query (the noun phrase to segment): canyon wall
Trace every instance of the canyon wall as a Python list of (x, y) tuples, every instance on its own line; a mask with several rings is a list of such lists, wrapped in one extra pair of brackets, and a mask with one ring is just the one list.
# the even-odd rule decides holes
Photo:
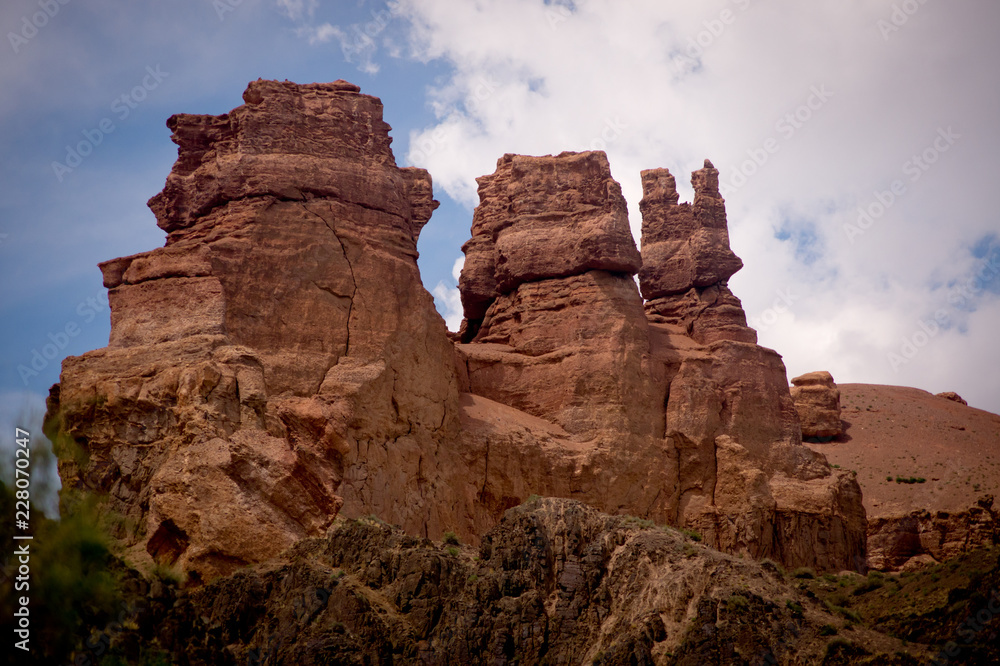
[(673, 177), (664, 168), (643, 172), (642, 253), (631, 237), (624, 198), (602, 151), (539, 157), (504, 155), (491, 175), (482, 177), (460, 286), (465, 315), (460, 332), (449, 336), (417, 269), (417, 237), (436, 207), (427, 171), (396, 166), (380, 101), (346, 82), (304, 85), (258, 80), (247, 87), (243, 105), (222, 116), (176, 115), (168, 121), (179, 156), (164, 188), (149, 204), (168, 239), (163, 248), (101, 263), (113, 315), (109, 347), (67, 359), (50, 399), (50, 433), (72, 443), (79, 455), (61, 461), (63, 483), (104, 492), (108, 510), (121, 517), (116, 536), (133, 553), (206, 579), (273, 557), (300, 539), (325, 533), (336, 516), (374, 514), (414, 535), (436, 537), (448, 529), (473, 542), (530, 495), (576, 498), (599, 509), (695, 529), (708, 544), (726, 551), (826, 569), (863, 569), (866, 520), (857, 483), (805, 447), (780, 355), (760, 346), (726, 280), (743, 265), (729, 247), (725, 207), (711, 163), (693, 174), (695, 201), (679, 205)]

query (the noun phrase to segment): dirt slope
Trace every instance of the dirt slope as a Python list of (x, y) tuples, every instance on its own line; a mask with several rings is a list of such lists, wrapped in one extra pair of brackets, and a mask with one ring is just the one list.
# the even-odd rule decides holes
[[(812, 449), (825, 454), (832, 464), (856, 471), (869, 519), (906, 514), (915, 509), (952, 512), (966, 509), (986, 493), (1000, 497), (1000, 416), (946, 399), (918, 389), (883, 385), (840, 384), (842, 415), (846, 428), (845, 434), (836, 441), (823, 444), (806, 444)], [(923, 479), (923, 483), (898, 483), (895, 477)]]

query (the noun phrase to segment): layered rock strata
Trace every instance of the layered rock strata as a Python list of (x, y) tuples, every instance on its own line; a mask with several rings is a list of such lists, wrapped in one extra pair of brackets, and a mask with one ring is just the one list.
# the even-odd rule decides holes
[[(303, 537), (323, 533), (345, 500), (382, 512), (414, 532), (453, 524), (448, 503), (429, 506), (421, 501), (440, 480), (420, 456), (459, 436), (458, 391), (445, 328), (418, 276), (416, 241), (435, 204), (427, 172), (396, 167), (380, 102), (347, 82), (305, 85), (260, 80), (247, 86), (244, 105), (222, 116), (175, 115), (168, 121), (179, 156), (163, 190), (149, 204), (168, 237), (164, 248), (103, 263), (104, 284), (109, 290), (112, 326), (109, 347), (65, 360), (58, 396), (63, 431), (82, 446), (88, 458), (82, 466), (62, 465), (63, 483), (84, 484), (108, 493), (110, 509), (125, 517), (124, 542), (144, 548), (156, 560), (210, 576), (275, 555)], [(372, 492), (390, 485), (394, 493)]]
[(803, 437), (826, 441), (838, 436), (843, 432), (841, 417), (840, 392), (830, 373), (826, 371), (815, 371), (793, 378), (790, 392), (800, 419)]
[(149, 202), (167, 236), (166, 247), (101, 264), (113, 313), (109, 347), (67, 360), (50, 404), (52, 436), (71, 439), (83, 454), (60, 465), (65, 484), (106, 492), (109, 509), (122, 516), (117, 537), (133, 551), (205, 579), (273, 557), (300, 539), (325, 532), (339, 511), (350, 517), (373, 514), (415, 535), (438, 536), (448, 529), (473, 542), (498, 522), (504, 511), (534, 494), (578, 499), (603, 510), (696, 529), (708, 544), (732, 552), (825, 569), (864, 568), (865, 519), (857, 484), (803, 446), (781, 357), (759, 345), (726, 281), (742, 264), (729, 247), (724, 208), (711, 163), (694, 174), (695, 203), (681, 205), (667, 170), (643, 172), (643, 253), (631, 238), (624, 200), (603, 152), (501, 157), (496, 173), (479, 179), (480, 196), (460, 284), (466, 318), (454, 344), (420, 281), (415, 243), (436, 205), (426, 171), (396, 167), (380, 102), (347, 82), (305, 85), (257, 80), (244, 94), (246, 104), (220, 116), (175, 115), (168, 121), (179, 155), (163, 191)]
[(874, 518), (869, 523), (868, 539), (870, 558), (869, 563), (872, 568), (884, 570), (894, 570), (910, 568), (941, 562), (982, 546), (1000, 544), (1000, 510), (994, 506), (994, 495), (984, 495), (973, 506), (961, 511), (929, 511), (925, 509), (917, 509), (901, 517), (891, 516)]
[(719, 193), (718, 172), (707, 159), (703, 168), (691, 174), (695, 195), (693, 203), (680, 203), (674, 177), (665, 169), (650, 169), (642, 172), (643, 197), (639, 204), (642, 217), (642, 248), (643, 266), (639, 275), (646, 310), (652, 321), (680, 325), (695, 341), (705, 344), (724, 339), (756, 343), (756, 332), (748, 326), (741, 302), (728, 288), (728, 279), (742, 267), (742, 262), (730, 249), (724, 201)]
[[(500, 461), (503, 472), (488, 474), (481, 495), (503, 507), (525, 491), (575, 497), (608, 511), (623, 511), (694, 528), (721, 549), (828, 567), (857, 568), (864, 565), (864, 513), (857, 484), (844, 474), (834, 475), (823, 458), (804, 448), (781, 357), (755, 344), (756, 336), (726, 281), (742, 264), (729, 247), (724, 204), (718, 192), (718, 172), (709, 164), (693, 174), (695, 204), (679, 204), (673, 177), (664, 168), (643, 172), (643, 243), (639, 271), (640, 295), (631, 276), (637, 266), (623, 249), (631, 239), (623, 220), (624, 205), (602, 152), (536, 157), (504, 155), (494, 174), (479, 179), (480, 204), (476, 211), (460, 284), (466, 315), (457, 349), (463, 391), (527, 413), (549, 424), (538, 437), (530, 425), (513, 433), (483, 418), (466, 426), (473, 439), (510, 442), (499, 452), (490, 447), (491, 470)], [(535, 244), (519, 245), (508, 238), (545, 238), (545, 253), (560, 256), (532, 272), (507, 268), (534, 262)]]

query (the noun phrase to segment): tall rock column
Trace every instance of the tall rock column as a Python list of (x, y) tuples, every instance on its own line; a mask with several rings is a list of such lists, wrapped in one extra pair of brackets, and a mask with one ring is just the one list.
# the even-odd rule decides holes
[(802, 446), (799, 420), (789, 392), (785, 368), (778, 353), (756, 345), (756, 333), (747, 326), (742, 306), (726, 283), (743, 264), (730, 248), (724, 202), (718, 191), (718, 172), (707, 159), (703, 168), (692, 173), (694, 204), (679, 203), (674, 178), (666, 169), (643, 170), (641, 289), (654, 340), (653, 353), (667, 366), (669, 385), (666, 407), (666, 434), (678, 451), (678, 522), (703, 532), (707, 542), (729, 552), (746, 552), (756, 557), (773, 557), (788, 564), (836, 568), (864, 568), (865, 518), (858, 485), (848, 474), (833, 472), (823, 457)]
[(347, 82), (302, 85), (256, 80), (244, 92), (245, 104), (221, 116), (180, 114), (168, 119), (179, 156), (162, 192), (148, 202), (167, 238), (166, 247), (101, 264), (111, 306), (112, 329), (108, 347), (66, 360), (52, 409), (61, 429), (85, 454), (78, 463), (63, 463), (63, 481), (107, 492), (109, 509), (124, 516), (119, 536), (126, 547), (205, 578), (272, 557), (303, 536), (322, 534), (342, 507), (351, 514), (376, 513), (417, 533), (462, 524), (461, 507), (438, 501), (437, 488), (453, 484), (442, 477), (436, 454), (442, 441), (455, 441), (458, 430), (457, 382), (445, 325), (421, 283), (416, 261), (417, 236), (435, 207), (428, 172), (396, 167), (380, 101)]
[(748, 327), (741, 303), (727, 286), (727, 280), (743, 266), (742, 261), (730, 250), (725, 207), (718, 188), (718, 172), (707, 159), (704, 168), (691, 174), (695, 195), (693, 204), (679, 202), (674, 178), (666, 168), (642, 171), (643, 198), (640, 202), (642, 217), (642, 244), (643, 266), (639, 273), (640, 285), (651, 320), (680, 325), (685, 328), (690, 336), (702, 344), (724, 339), (756, 343), (756, 332)]
[(662, 367), (651, 361), (647, 319), (633, 277), (640, 266), (640, 256), (629, 230), (626, 204), (603, 151), (540, 156), (503, 155), (494, 174), (478, 178), (480, 203), (474, 214), (471, 239), (465, 244), (466, 262), (459, 282), (465, 311), (457, 352), (470, 407), (467, 432), (470, 442), (480, 441), (490, 460), (478, 501), (493, 521), (501, 510), (532, 493), (573, 496), (607, 510), (672, 519), (676, 468), (664, 435), (664, 385)]

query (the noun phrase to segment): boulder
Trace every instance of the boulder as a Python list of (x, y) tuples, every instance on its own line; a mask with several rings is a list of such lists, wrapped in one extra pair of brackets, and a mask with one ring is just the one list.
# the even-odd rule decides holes
[(967, 406), (968, 404), (960, 395), (953, 391), (949, 391), (936, 394), (936, 396)]
[(827, 441), (843, 433), (840, 404), (840, 393), (830, 373), (826, 371), (818, 371), (805, 374), (792, 379), (793, 386), (791, 393), (801, 424), (803, 437), (814, 438)]

